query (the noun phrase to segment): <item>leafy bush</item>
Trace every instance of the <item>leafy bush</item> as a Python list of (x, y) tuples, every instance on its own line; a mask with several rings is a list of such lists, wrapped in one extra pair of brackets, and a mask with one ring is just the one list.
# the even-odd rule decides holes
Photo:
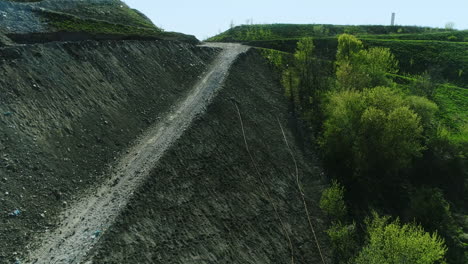
[(378, 86), (388, 86), (393, 84), (387, 76), (387, 74), (397, 73), (398, 64), (390, 50), (386, 48), (381, 48), (377, 47), (364, 50), (362, 42), (355, 37), (347, 34), (339, 35), (338, 42), (337, 58), (336, 62), (337, 66), (336, 76), (338, 88), (351, 90), (356, 89), (361, 90), (365, 88), (370, 88)]
[(412, 94), (429, 98), (433, 99), (435, 92), (436, 88), (436, 84), (432, 79), (430, 75), (426, 72), (422, 73), (424, 74), (418, 75), (413, 79), (411, 79), (411, 87), (410, 87)]
[(354, 171), (354, 175), (364, 175), (371, 173), (397, 171), (408, 166), (413, 158), (420, 156), (423, 149), (421, 142), (422, 132), (421, 119), (414, 111), (410, 109), (404, 96), (387, 87), (377, 87), (373, 89), (366, 89), (362, 91), (340, 91), (331, 93), (325, 111), (326, 118), (321, 145), (328, 161), (338, 161), (348, 166), (349, 170)]
[(421, 118), (421, 123), (426, 131), (432, 130), (436, 126), (435, 121), (435, 116), (439, 109), (436, 103), (433, 102), (424, 97), (416, 96), (408, 96), (406, 99), (408, 103), (410, 108)]
[(343, 34), (338, 37), (338, 47), (336, 59), (338, 65), (342, 62), (347, 61), (352, 59), (352, 57), (363, 49), (363, 45), (361, 41), (354, 36), (347, 34)]
[(407, 224), (401, 225), (398, 220), (389, 223), (389, 217), (381, 217), (375, 214), (373, 220), (367, 222), (368, 242), (356, 258), (355, 264), (399, 264), (403, 263), (420, 264), (426, 264), (445, 263), (444, 257), (447, 251), (444, 240), (436, 234), (431, 234), (424, 231), (422, 227), (412, 224)]
[(433, 188), (421, 188), (411, 195), (409, 207), (410, 218), (414, 218), (419, 223), (432, 232), (437, 231), (440, 233), (447, 234), (455, 231), (456, 227), (450, 211), (450, 207), (447, 201), (445, 200), (441, 191)]
[(337, 182), (338, 181), (333, 181), (331, 186), (323, 191), (320, 201), (319, 205), (322, 210), (331, 218), (336, 221), (340, 221), (344, 219), (347, 213), (347, 211), (344, 199), (344, 187)]
[(348, 263), (348, 260), (354, 256), (358, 248), (356, 224), (354, 222), (350, 225), (344, 225), (340, 222), (335, 222), (330, 228), (326, 230), (326, 232), (330, 239), (333, 251), (333, 255), (336, 263)]

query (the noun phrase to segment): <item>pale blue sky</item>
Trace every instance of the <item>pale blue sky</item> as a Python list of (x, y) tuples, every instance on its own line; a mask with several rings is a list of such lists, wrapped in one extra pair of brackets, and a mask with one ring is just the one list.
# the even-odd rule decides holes
[(454, 22), (457, 29), (468, 29), (468, 0), (446, 0), (442, 1), (426, 0), (390, 0), (386, 1), (372, 0), (241, 0), (234, 1), (212, 0), (124, 0), (130, 7), (135, 8), (143, 12), (157, 25), (168, 31), (175, 31), (194, 35), (200, 39), (205, 39), (229, 28), (231, 21), (235, 24), (243, 24), (249, 19), (253, 19), (254, 23), (306, 23), (343, 24), (389, 24), (392, 12), (396, 12), (396, 23), (400, 25), (416, 25), (421, 26), (444, 27), (447, 22)]

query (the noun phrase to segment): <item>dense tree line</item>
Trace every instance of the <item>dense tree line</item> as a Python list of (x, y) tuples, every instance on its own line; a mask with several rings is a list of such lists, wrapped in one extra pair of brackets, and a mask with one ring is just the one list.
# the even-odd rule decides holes
[(338, 50), (333, 64), (318, 59), (314, 51), (314, 40), (309, 37), (299, 41), (294, 57), (280, 62), (286, 94), (289, 98), (294, 116), (305, 123), (321, 152), (325, 168), (333, 182), (323, 194), (320, 206), (330, 216), (330, 227), (328, 231), (335, 253), (337, 263), (444, 263), (445, 259), (450, 263), (468, 263), (467, 245), (459, 240), (460, 227), (453, 221), (453, 208), (466, 206), (467, 187), (467, 142), (454, 142), (438, 117), (439, 107), (432, 100), (435, 85), (427, 75), (415, 77), (408, 90), (395, 82), (391, 76), (398, 73), (398, 62), (388, 48), (375, 47), (365, 48), (361, 41), (352, 35), (344, 34), (338, 37)]

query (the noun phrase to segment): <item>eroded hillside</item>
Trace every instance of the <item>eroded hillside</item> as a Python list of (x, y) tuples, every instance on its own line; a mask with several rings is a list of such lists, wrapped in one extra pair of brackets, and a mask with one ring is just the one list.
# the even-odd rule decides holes
[[(325, 259), (329, 257), (330, 251), (323, 232), (323, 219), (317, 206), (322, 186), (319, 168), (312, 157), (308, 156), (298, 146), (288, 124), (290, 118), (283, 90), (275, 73), (258, 51), (252, 50), (247, 55), (243, 55), (233, 67), (223, 89), (208, 108), (206, 114), (201, 116), (161, 160), (146, 183), (138, 190), (116, 224), (105, 234), (96, 252), (92, 263), (322, 263), (308, 220), (297, 184), (295, 164), (284, 138), (290, 145), (298, 166), (300, 183), (305, 186), (306, 199)], [(252, 161), (246, 148), (245, 141), (254, 159)]]
[(183, 97), (202, 74), (218, 51), (211, 48), (198, 48), (191, 45), (171, 42), (139, 42), (135, 41), (111, 42), (90, 42), (62, 43), (8, 47), (0, 50), (0, 151), (1, 155), (0, 172), (1, 225), (0, 230), (0, 262), (7, 263), (27, 253), (26, 245), (35, 237), (56, 227), (59, 223), (55, 216), (86, 191), (97, 187), (106, 177), (105, 173), (114, 160), (149, 126), (158, 120), (179, 98)]

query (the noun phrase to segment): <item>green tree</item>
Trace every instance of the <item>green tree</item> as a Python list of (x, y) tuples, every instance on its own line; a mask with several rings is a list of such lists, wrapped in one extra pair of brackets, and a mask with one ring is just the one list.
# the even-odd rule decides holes
[(447, 251), (444, 240), (437, 235), (437, 233), (431, 234), (424, 231), (422, 227), (412, 224), (407, 224), (401, 225), (398, 220), (389, 223), (389, 217), (381, 217), (374, 213), (373, 221), (367, 220), (368, 242), (358, 255), (355, 261), (356, 264), (400, 264), (404, 263), (413, 264), (426, 264), (445, 263), (445, 255)]
[(330, 239), (331, 244), (333, 251), (333, 255), (336, 263), (348, 263), (349, 259), (354, 256), (358, 248), (356, 229), (356, 224), (344, 225), (340, 222), (334, 222), (330, 228), (326, 230), (326, 232)]
[(421, 119), (421, 122), (425, 130), (428, 131), (436, 128), (436, 124), (435, 122), (436, 118), (435, 116), (439, 109), (436, 103), (431, 101), (426, 98), (418, 96), (408, 96), (407, 99), (410, 108), (415, 112), (416, 112)]
[(311, 37), (305, 37), (300, 40), (297, 44), (297, 48), (294, 54), (295, 62), (295, 69), (298, 74), (299, 84), (299, 97), (303, 105), (307, 104), (308, 98), (312, 93), (313, 74), (314, 54), (314, 50), (315, 46)]
[(337, 60), (336, 61), (337, 68), (336, 72), (337, 86), (341, 89), (352, 90), (356, 89), (361, 90), (365, 88), (372, 88), (378, 86), (391, 86), (392, 82), (387, 76), (388, 73), (396, 73), (398, 70), (398, 63), (393, 55), (388, 48), (375, 47), (367, 50), (363, 49), (362, 42), (355, 37), (347, 34), (344, 34), (339, 37), (338, 42)]
[(358, 91), (351, 91), (345, 90), (343, 91), (336, 91), (329, 94), (327, 102), (324, 109), (325, 119), (323, 127), (323, 134), (320, 142), (326, 161), (330, 162), (329, 167), (338, 170), (338, 176), (343, 176), (343, 172), (354, 171), (353, 161), (354, 145), (359, 135), (360, 122), (361, 116), (366, 107), (363, 98), (363, 94)]
[(344, 199), (344, 187), (335, 180), (332, 182), (331, 186), (324, 190), (321, 197), (319, 204), (320, 208), (334, 221), (339, 221), (343, 220), (347, 213), (346, 205)]
[[(408, 103), (403, 96), (391, 88), (383, 87), (378, 87), (371, 89), (366, 89), (362, 91), (338, 91), (331, 93), (325, 112), (326, 118), (321, 145), (327, 160), (335, 163), (330, 166), (339, 166), (343, 164), (363, 181), (362, 177), (374, 175), (381, 173), (390, 174), (408, 166), (414, 157), (420, 156), (423, 149), (421, 140), (423, 129), (420, 122), (420, 118), (414, 111), (409, 108)], [(382, 185), (384, 178), (380, 178)]]
[(409, 210), (410, 217), (420, 223), (426, 228), (431, 231), (437, 231), (444, 234), (455, 233), (456, 231), (455, 223), (452, 217), (449, 204), (444, 198), (442, 193), (439, 189), (429, 188), (421, 188), (412, 193), (408, 212)]
[(436, 85), (429, 74), (425, 71), (422, 75), (416, 76), (410, 88), (412, 93), (418, 96), (423, 96), (432, 99), (434, 96), (436, 89)]
[(359, 88), (370, 88), (378, 86), (384, 86), (391, 85), (391, 81), (387, 78), (387, 74), (389, 73), (393, 74), (398, 72), (398, 63), (394, 56), (388, 48), (374, 47), (367, 50), (362, 50), (358, 53), (357, 53), (352, 61), (352, 63), (356, 65), (359, 74), (367, 79), (367, 86), (356, 87)]
[(294, 113), (297, 107), (298, 109), (300, 105), (299, 88), (299, 79), (296, 72), (294, 68), (286, 68), (282, 73), (282, 81), (281, 79), (282, 84), (285, 89), (286, 96), (290, 99), (291, 107), (293, 112), (294, 110)]
[(455, 26), (455, 23), (453, 22), (447, 22), (445, 25), (445, 29), (448, 30), (454, 30)]
[(343, 34), (338, 37), (338, 46), (336, 60), (338, 65), (339, 65), (343, 62), (351, 60), (352, 57), (363, 49), (363, 42), (358, 39), (355, 36), (347, 34)]

